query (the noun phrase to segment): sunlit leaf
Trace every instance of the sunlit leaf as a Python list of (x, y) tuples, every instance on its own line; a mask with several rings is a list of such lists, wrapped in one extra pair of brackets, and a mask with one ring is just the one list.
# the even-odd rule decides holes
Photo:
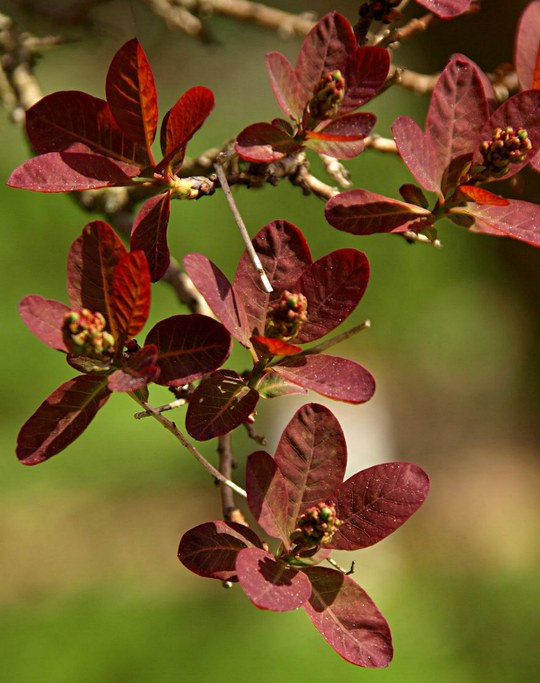
[(286, 482), (275, 460), (267, 453), (263, 451), (257, 451), (248, 457), (246, 467), (246, 486), (248, 503), (253, 516), (266, 533), (283, 541), (288, 549), (287, 507), (288, 503)]
[(49, 300), (37, 295), (31, 295), (23, 298), (19, 305), (19, 314), (26, 325), (35, 336), (46, 344), (55, 349), (66, 352), (68, 351), (63, 338), (62, 329), (66, 313), (70, 311), (69, 307), (62, 303), (54, 300)]

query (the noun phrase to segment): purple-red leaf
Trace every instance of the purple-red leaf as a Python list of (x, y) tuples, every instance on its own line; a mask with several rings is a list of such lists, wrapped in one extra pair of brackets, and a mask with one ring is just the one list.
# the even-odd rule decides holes
[(172, 316), (157, 323), (150, 331), (144, 345), (153, 344), (158, 348), (159, 354), (157, 363), (160, 369), (159, 384), (170, 386), (180, 386), (198, 379), (220, 367), (229, 355), (231, 348), (231, 338), (224, 326), (210, 317), (198, 314)]
[(515, 54), (515, 67), (519, 82), (522, 89), (535, 88), (540, 88), (540, 0), (535, 0), (527, 5), (519, 21), (516, 37)]
[(266, 533), (282, 540), (286, 548), (289, 548), (287, 520), (288, 520), (287, 509), (288, 505), (287, 486), (285, 479), (280, 471), (276, 462), (269, 454), (263, 451), (258, 451), (251, 454), (247, 459), (246, 472), (246, 486), (248, 506), (256, 520)]
[(133, 38), (124, 44), (116, 53), (111, 61), (106, 80), (106, 96), (112, 113), (118, 125), (132, 141), (145, 146), (151, 159), (151, 146), (155, 136), (158, 118), (157, 98), (152, 71), (145, 54), (137, 39)]
[(131, 185), (131, 178), (139, 175), (140, 171), (138, 167), (132, 166), (98, 154), (82, 152), (69, 152), (50, 152), (29, 159), (13, 171), (7, 181), (8, 186), (39, 192), (69, 192), (115, 186), (124, 186)]
[(375, 390), (375, 381), (372, 375), (364, 368), (356, 362), (346, 359), (325, 354), (309, 354), (311, 355), (294, 356), (285, 359), (271, 368), (286, 379), (318, 393), (333, 399), (355, 404), (366, 402), (371, 398)]
[(151, 197), (143, 204), (134, 221), (130, 239), (130, 247), (132, 251), (141, 250), (145, 253), (152, 281), (158, 281), (165, 274), (170, 262), (170, 256), (167, 241), (167, 230), (170, 212), (170, 191)]
[(274, 293), (270, 295), (263, 288), (259, 275), (246, 252), (242, 256), (237, 269), (233, 286), (237, 297), (242, 299), (247, 316), (250, 335), (264, 335), (268, 305), (272, 299), (278, 299), (282, 291), (289, 289), (295, 283), (312, 260), (308, 245), (301, 231), (294, 225), (282, 220), (275, 220), (263, 227), (253, 240), (253, 245), (260, 258), (265, 271), (274, 289)]
[(309, 507), (327, 499), (342, 481), (345, 471), (347, 459), (347, 452), (345, 440), (340, 424), (330, 410), (319, 404), (311, 403), (303, 406), (297, 411), (283, 432), (275, 454), (275, 461), (286, 482), (288, 501), (288, 520), (287, 527), (290, 534), (295, 528), (298, 517)]
[(250, 547), (262, 548), (262, 543), (255, 533), (246, 526), (232, 522), (227, 522), (219, 520), (202, 524), (187, 531), (183, 536), (179, 544), (178, 555), (179, 560), (191, 571), (201, 576), (218, 579), (224, 581), (237, 581), (235, 565), (236, 559), (240, 550)]
[(240, 425), (248, 421), (254, 410), (259, 397), (258, 392), (248, 387), (241, 376), (230, 370), (218, 370), (209, 377), (202, 380), (192, 396), (189, 405), (186, 416), (186, 428), (190, 435), (196, 439), (202, 441), (228, 433)]
[(157, 358), (157, 350), (155, 346), (149, 345), (135, 352), (129, 356), (128, 360), (123, 363), (122, 368), (115, 371), (108, 378), (108, 385), (110, 390), (116, 392), (131, 392), (136, 391), (144, 387), (150, 382), (154, 381), (159, 375), (159, 368), (156, 364)]
[(213, 312), (221, 321), (230, 334), (246, 347), (250, 347), (248, 326), (245, 311), (241, 298), (237, 295), (226, 277), (219, 268), (202, 254), (191, 253), (184, 256), (183, 265), (194, 284), (203, 296)]
[(289, 62), (281, 53), (274, 51), (266, 54), (266, 64), (273, 92), (277, 102), (284, 113), (291, 118), (300, 121), (305, 103), (301, 100), (298, 84), (294, 70)]
[(335, 328), (353, 312), (364, 294), (369, 278), (369, 264), (366, 256), (362, 252), (352, 249), (341, 249), (326, 255), (309, 266), (293, 287), (293, 291), (302, 293), (307, 299), (307, 310), (308, 318), (293, 341), (303, 343), (320, 338)]
[(115, 338), (117, 337), (114, 321), (112, 295), (115, 268), (122, 258), (127, 253), (123, 244), (112, 228), (105, 222), (97, 220), (86, 225), (81, 235), (72, 245), (69, 252), (67, 265), (68, 281), (68, 294), (72, 308), (87, 308), (94, 312), (99, 312), (103, 314), (110, 326), (110, 330)]
[(16, 452), (19, 459), (23, 464), (30, 465), (38, 464), (55, 455), (70, 444), (83, 432), (99, 410), (109, 398), (111, 392), (107, 385), (107, 377), (92, 375), (80, 375), (63, 384), (49, 396), (23, 426), (19, 433)]
[(134, 251), (124, 255), (116, 267), (114, 273), (112, 291), (112, 325), (118, 336), (117, 342), (121, 342), (127, 337), (134, 337), (142, 330), (150, 312), (151, 290), (150, 275), (145, 255), (142, 251)]
[(433, 218), (430, 211), (421, 207), (377, 194), (361, 189), (356, 189), (343, 192), (331, 198), (327, 203), (325, 209), (325, 217), (332, 226), (342, 231), (360, 235), (387, 232), (403, 232), (410, 229), (418, 231), (433, 223)]
[(368, 134), (375, 124), (377, 118), (371, 113), (359, 113), (357, 114), (348, 114), (332, 120), (326, 125), (314, 131), (307, 131), (306, 146), (320, 154), (324, 154), (341, 159), (352, 159), (362, 152), (364, 148), (363, 138)]
[(429, 491), (429, 480), (425, 472), (419, 467), (411, 463), (403, 462), (395, 462), (382, 464), (361, 471), (351, 477), (338, 487), (332, 499), (336, 506), (337, 516), (342, 522), (327, 547), (342, 550), (355, 550), (373, 545), (395, 531), (422, 505)]
[(32, 333), (39, 339), (51, 347), (59, 351), (68, 352), (67, 348), (64, 341), (62, 331), (65, 315), (70, 311), (69, 307), (62, 303), (54, 300), (49, 300), (37, 295), (30, 295), (23, 298), (19, 305), (19, 313), (23, 321)]
[(442, 18), (451, 18), (463, 13), (469, 9), (471, 4), (471, 0), (417, 0), (418, 3)]
[(303, 145), (295, 140), (281, 128), (268, 122), (262, 122), (250, 125), (241, 131), (235, 140), (235, 151), (245, 160), (257, 163), (271, 163), (301, 150)]
[(28, 137), (37, 153), (76, 151), (72, 148), (82, 145), (93, 153), (106, 156), (129, 165), (137, 166), (141, 169), (151, 164), (145, 146), (135, 143), (127, 137), (117, 124), (106, 101), (79, 91), (59, 91), (43, 98), (27, 111), (26, 124)]
[(391, 635), (387, 622), (367, 593), (348, 576), (329, 568), (313, 567), (303, 570), (312, 584), (312, 594), (310, 600), (304, 606), (313, 624), (333, 649), (347, 661), (362, 667), (379, 668), (387, 666), (391, 661), (393, 654)]
[(202, 125), (214, 107), (214, 95), (208, 88), (201, 86), (196, 86), (184, 93), (164, 118), (161, 131), (161, 144), (164, 156), (163, 160), (157, 166), (157, 171), (163, 171), (167, 166), (171, 166), (174, 174), (183, 162), (186, 148), (190, 139)]
[(256, 547), (242, 549), (237, 555), (236, 564), (238, 579), (242, 588), (252, 603), (260, 609), (283, 612), (296, 609), (302, 605), (309, 599), (311, 592), (311, 583), (305, 574), (284, 564), (269, 553)]
[(440, 167), (435, 146), (431, 137), (426, 135), (414, 120), (407, 116), (399, 116), (392, 125), (392, 131), (400, 155), (411, 173), (420, 184), (428, 191), (440, 193), (441, 180)]
[(495, 232), (525, 242), (534, 246), (540, 246), (540, 205), (511, 199), (506, 206), (502, 206), (473, 203), (469, 203), (464, 207), (452, 209), (451, 213), (463, 214), (474, 218), (475, 222), (472, 230), (491, 234)]
[(390, 65), (390, 59), (388, 50), (375, 46), (365, 46), (349, 53), (349, 60), (343, 72), (346, 84), (344, 97), (337, 110), (340, 115), (352, 111), (366, 103), (378, 93), (386, 80)]

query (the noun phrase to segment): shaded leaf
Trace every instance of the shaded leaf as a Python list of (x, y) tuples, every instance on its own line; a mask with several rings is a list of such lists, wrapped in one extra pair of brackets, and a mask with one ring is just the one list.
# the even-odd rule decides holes
[(151, 158), (151, 146), (155, 136), (158, 118), (157, 98), (152, 71), (143, 49), (137, 39), (133, 38), (127, 42), (117, 51), (112, 60), (106, 78), (106, 95), (112, 114), (119, 126), (133, 142), (143, 144), (148, 151), (149, 158)]
[(246, 347), (250, 348), (249, 329), (242, 300), (235, 292), (228, 280), (219, 268), (203, 255), (194, 253), (186, 255), (182, 261), (187, 273), (212, 310), (232, 336)]
[(13, 171), (6, 183), (11, 187), (40, 192), (48, 192), (52, 193), (77, 191), (115, 186), (124, 186), (131, 185), (131, 178), (140, 174), (140, 169), (97, 154), (73, 152), (51, 152), (29, 159)]
[(150, 331), (144, 345), (153, 344), (158, 348), (159, 354), (157, 363), (160, 369), (159, 384), (170, 386), (180, 386), (200, 378), (221, 366), (229, 355), (231, 348), (231, 338), (226, 329), (218, 322), (207, 316), (196, 314), (172, 316), (157, 323)]
[(23, 321), (30, 331), (39, 339), (49, 346), (59, 351), (68, 352), (68, 350), (63, 339), (62, 330), (65, 316), (71, 309), (63, 303), (53, 300), (46, 299), (37, 295), (31, 295), (23, 298), (19, 305), (19, 313)]
[(362, 667), (378, 668), (387, 666), (391, 661), (393, 654), (391, 635), (387, 622), (367, 593), (349, 577), (329, 568), (311, 567), (304, 570), (312, 585), (312, 594), (310, 599), (304, 606), (309, 617), (314, 625), (331, 647), (341, 656), (348, 661)]
[(469, 9), (471, 4), (471, 0), (417, 0), (418, 3), (442, 18), (451, 18), (463, 13)]
[(22, 427), (18, 436), (16, 453), (22, 464), (33, 465), (41, 463), (64, 449), (82, 433), (108, 399), (110, 395), (106, 376), (80, 375), (63, 384), (50, 395)]
[(540, 205), (513, 199), (508, 201), (508, 206), (497, 206), (474, 203), (468, 203), (465, 207), (452, 209), (450, 213), (469, 216), (474, 218), (474, 231), (492, 234), (496, 233), (523, 241), (534, 246), (540, 246)]
[(121, 346), (126, 337), (134, 337), (142, 330), (150, 312), (151, 290), (150, 275), (145, 255), (142, 251), (134, 251), (124, 255), (116, 267), (114, 272), (112, 292), (112, 309), (113, 327), (118, 335), (117, 342)]
[(361, 189), (354, 189), (337, 194), (327, 202), (325, 209), (326, 220), (334, 227), (340, 230), (354, 234), (371, 234), (385, 232), (403, 232), (410, 229), (418, 231), (433, 223), (433, 218), (431, 212), (418, 206), (380, 195)]
[(218, 370), (209, 377), (202, 380), (192, 396), (188, 408), (186, 416), (186, 428), (190, 435), (198, 440), (203, 441), (229, 432), (248, 420), (254, 409), (259, 397), (257, 391), (248, 387), (241, 376), (230, 370)]
[(170, 262), (170, 256), (167, 241), (167, 230), (170, 213), (170, 191), (157, 195), (147, 200), (138, 211), (133, 224), (130, 240), (130, 247), (132, 251), (141, 250), (145, 253), (153, 283), (160, 280), (166, 272)]
[(306, 575), (298, 570), (294, 569), (275, 559), (273, 555), (261, 549), (253, 547), (243, 549), (237, 554), (236, 565), (238, 579), (242, 588), (252, 603), (260, 609), (282, 612), (296, 609), (307, 601), (311, 593), (311, 585)]
[(313, 354), (309, 355), (295, 356), (283, 360), (277, 365), (272, 366), (273, 370), (290, 381), (295, 382), (322, 395), (333, 399), (355, 404), (368, 401), (372, 396), (375, 390), (375, 381), (372, 375), (363, 367), (354, 361), (325, 354)]
[(157, 359), (157, 350), (155, 346), (149, 345), (130, 355), (128, 359), (123, 363), (122, 368), (115, 371), (108, 378), (108, 385), (110, 390), (114, 392), (131, 392), (140, 390), (159, 376), (159, 368), (156, 363)]
[(515, 51), (515, 66), (520, 85), (523, 90), (530, 88), (540, 88), (540, 0), (535, 0), (527, 5), (520, 18), (517, 29)]
[(381, 540), (396, 530), (422, 505), (429, 491), (429, 480), (425, 472), (419, 467), (411, 463), (403, 462), (394, 462), (381, 464), (361, 471), (351, 477), (338, 487), (332, 499), (336, 506), (337, 516), (342, 522), (327, 547), (342, 550), (353, 550), (370, 546)]
[(246, 483), (247, 499), (249, 507), (256, 520), (266, 533), (282, 540), (286, 548), (289, 548), (287, 521), (287, 509), (288, 503), (286, 482), (275, 460), (267, 453), (263, 451), (258, 451), (253, 453), (248, 457), (246, 467)]
[(178, 558), (189, 570), (201, 576), (218, 579), (224, 581), (237, 581), (235, 563), (239, 551), (248, 547), (262, 547), (262, 543), (255, 533), (246, 526), (237, 523), (218, 520), (213, 522), (204, 523), (189, 530), (182, 536), (178, 551)]
[(273, 51), (266, 54), (266, 65), (268, 72), (272, 89), (277, 102), (284, 113), (291, 118), (300, 121), (305, 103), (301, 100), (298, 84), (294, 70), (287, 59), (279, 52)]
[(348, 114), (332, 120), (325, 126), (315, 131), (307, 131), (306, 146), (320, 154), (325, 154), (341, 159), (352, 159), (362, 152), (364, 148), (363, 139), (371, 130), (375, 124), (376, 118), (373, 114), (367, 113)]
[(277, 220), (265, 225), (252, 241), (255, 249), (261, 260), (264, 269), (274, 289), (273, 294), (268, 294), (263, 288), (259, 275), (255, 269), (246, 251), (242, 255), (235, 276), (233, 286), (237, 296), (243, 302), (247, 317), (250, 335), (264, 335), (267, 312), (270, 301), (279, 298), (282, 291), (291, 287), (298, 279), (304, 270), (312, 261), (310, 251), (304, 236), (298, 228), (287, 221)]
[(441, 185), (441, 171), (436, 149), (431, 136), (427, 136), (413, 119), (407, 116), (400, 116), (392, 123), (392, 132), (400, 155), (411, 173), (420, 184), (428, 191), (440, 193)]
[(390, 66), (390, 57), (387, 49), (376, 46), (365, 46), (349, 52), (349, 58), (344, 70), (342, 70), (346, 83), (345, 93), (342, 101), (339, 106), (338, 111), (340, 115), (350, 112), (372, 99), (381, 89), (387, 78)]
[(298, 517), (308, 508), (326, 500), (343, 480), (347, 459), (347, 452), (345, 440), (340, 424), (330, 410), (319, 404), (309, 403), (299, 409), (288, 424), (281, 437), (275, 455), (275, 461), (285, 480), (288, 498), (288, 517), (287, 528), (289, 535), (295, 528)]
[(365, 292), (369, 278), (369, 263), (365, 254), (354, 249), (341, 249), (328, 254), (307, 267), (293, 288), (294, 292), (301, 292), (307, 299), (307, 309), (308, 319), (302, 326), (294, 341), (300, 344), (320, 338), (340, 325), (355, 309)]
[(297, 142), (282, 128), (267, 122), (262, 122), (250, 125), (241, 131), (235, 140), (235, 151), (245, 160), (256, 163), (270, 163), (300, 151), (303, 147), (302, 143)]

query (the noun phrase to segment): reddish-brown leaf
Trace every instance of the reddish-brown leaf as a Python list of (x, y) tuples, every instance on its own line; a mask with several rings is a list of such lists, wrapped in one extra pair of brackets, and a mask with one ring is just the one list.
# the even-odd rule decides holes
[(207, 316), (197, 314), (175, 315), (160, 321), (151, 329), (144, 344), (153, 344), (158, 348), (159, 354), (157, 363), (160, 369), (159, 383), (168, 386), (180, 386), (198, 379), (220, 367), (228, 357), (231, 349), (231, 337), (222, 324)]
[(310, 403), (301, 407), (295, 414), (283, 432), (275, 454), (275, 461), (286, 482), (288, 501), (288, 514), (287, 529), (290, 534), (295, 528), (298, 517), (309, 507), (327, 499), (342, 481), (345, 471), (347, 459), (347, 452), (345, 440), (340, 424), (330, 410), (320, 404)]
[(426, 190), (441, 194), (441, 174), (436, 147), (431, 136), (426, 135), (414, 120), (407, 116), (399, 116), (392, 125), (392, 132), (400, 155), (411, 173), (415, 178)]
[(289, 62), (281, 53), (273, 51), (266, 54), (266, 64), (273, 92), (277, 102), (284, 113), (291, 118), (300, 121), (305, 103), (300, 96), (298, 84), (294, 70)]
[(477, 186), (467, 185), (459, 185), (459, 191), (469, 199), (483, 205), (507, 206), (510, 201), (501, 196), (493, 193), (483, 188)]
[(150, 275), (145, 255), (142, 251), (136, 251), (125, 254), (114, 270), (112, 293), (112, 309), (113, 327), (118, 335), (117, 342), (119, 346), (126, 338), (135, 336), (142, 330), (150, 312), (151, 292)]
[(472, 0), (417, 0), (418, 3), (442, 18), (448, 19), (463, 13), (469, 9)]
[(114, 392), (133, 392), (141, 389), (154, 380), (159, 376), (159, 368), (156, 364), (158, 352), (155, 346), (149, 345), (131, 354), (127, 360), (123, 363), (122, 368), (115, 371), (108, 378), (108, 385), (110, 390)]
[(202, 380), (191, 398), (186, 416), (186, 428), (190, 435), (196, 439), (202, 441), (228, 433), (248, 420), (254, 410), (259, 397), (258, 393), (246, 385), (242, 377), (232, 370), (218, 370), (209, 377)]
[(130, 247), (132, 251), (141, 250), (145, 253), (152, 281), (158, 281), (166, 272), (170, 262), (170, 256), (167, 241), (167, 231), (170, 213), (170, 190), (148, 199), (139, 210), (133, 224), (130, 240)]
[(147, 150), (149, 159), (152, 159), (151, 146), (155, 136), (158, 118), (157, 96), (152, 71), (145, 54), (137, 39), (133, 38), (127, 42), (117, 51), (112, 60), (106, 77), (106, 96), (112, 113), (118, 125), (133, 142), (143, 145)]
[(248, 505), (254, 517), (268, 535), (281, 539), (287, 550), (289, 547), (289, 530), (287, 526), (288, 517), (287, 512), (288, 502), (286, 481), (279, 469), (275, 460), (267, 453), (263, 451), (257, 451), (248, 457), (246, 467), (246, 488)]
[(238, 554), (236, 560), (236, 569), (240, 585), (252, 603), (260, 609), (282, 612), (296, 609), (302, 605), (309, 599), (311, 592), (311, 583), (305, 574), (275, 559), (273, 555), (259, 548), (253, 547), (242, 549)]
[(342, 657), (352, 663), (362, 667), (379, 668), (387, 666), (391, 661), (393, 654), (391, 634), (387, 622), (367, 593), (348, 576), (329, 568), (311, 567), (303, 570), (311, 582), (312, 588), (311, 598), (304, 606), (313, 624), (333, 649)]
[(366, 402), (371, 398), (375, 390), (375, 381), (372, 375), (363, 367), (354, 361), (325, 354), (312, 354), (300, 356), (293, 356), (282, 361), (277, 365), (272, 366), (272, 369), (286, 379), (330, 398), (354, 404)]
[(23, 298), (19, 305), (19, 313), (22, 319), (31, 332), (39, 339), (51, 347), (60, 351), (67, 352), (68, 350), (63, 339), (62, 329), (65, 316), (71, 309), (61, 302), (46, 299), (38, 295), (30, 295)]
[(531, 88), (540, 88), (540, 0), (535, 0), (527, 5), (520, 18), (518, 25), (516, 34), (515, 55), (515, 66), (520, 85), (523, 90)]
[(237, 523), (218, 520), (202, 524), (187, 531), (181, 539), (178, 551), (178, 558), (189, 570), (201, 576), (218, 579), (224, 581), (237, 581), (235, 563), (239, 551), (248, 547), (255, 547), (262, 548), (262, 543), (255, 533), (246, 526)]
[(373, 545), (396, 530), (422, 505), (429, 491), (429, 480), (425, 472), (419, 467), (411, 463), (403, 462), (394, 462), (378, 465), (358, 472), (338, 487), (331, 500), (336, 504), (337, 516), (342, 522), (327, 547), (342, 550), (355, 550)]
[(83, 432), (99, 410), (107, 401), (111, 392), (107, 385), (107, 377), (92, 375), (80, 375), (63, 384), (49, 396), (23, 426), (19, 433), (16, 452), (19, 459), (24, 465), (33, 465), (41, 463), (64, 449), (76, 439)]
[(270, 163), (281, 159), (302, 149), (302, 143), (297, 142), (285, 131), (281, 127), (265, 122), (250, 125), (241, 131), (238, 135), (235, 142), (235, 151), (245, 160), (256, 163)]
[(474, 225), (471, 229), (476, 232), (504, 235), (527, 243), (537, 247), (540, 247), (540, 205), (513, 199), (505, 206), (497, 206), (474, 203), (468, 203), (465, 207), (451, 210), (453, 212), (474, 218)]
[(294, 355), (302, 351), (301, 347), (285, 342), (279, 339), (261, 336), (251, 336), (251, 342), (257, 352), (264, 355), (277, 356), (287, 356)]

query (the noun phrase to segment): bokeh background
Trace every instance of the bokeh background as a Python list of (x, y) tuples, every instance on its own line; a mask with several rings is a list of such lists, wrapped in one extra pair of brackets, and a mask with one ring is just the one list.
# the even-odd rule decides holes
[[(11, 190), (0, 184), (2, 394), (0, 438), (0, 679), (1, 683), (148, 683), (232, 681), (384, 681), (388, 683), (507, 683), (537, 680), (540, 633), (540, 545), (539, 352), (540, 251), (516, 241), (469, 234), (452, 225), (441, 225), (442, 250), (407, 243), (398, 236), (357, 237), (338, 232), (323, 221), (323, 203), (287, 185), (235, 193), (252, 235), (271, 219), (284, 218), (304, 229), (315, 257), (344, 246), (365, 250), (373, 267), (369, 288), (352, 321), (372, 320), (372, 328), (336, 350), (370, 367), (378, 382), (376, 397), (364, 406), (330, 405), (343, 423), (353, 470), (387, 460), (411, 460), (428, 470), (433, 484), (428, 502), (402, 530), (372, 548), (338, 559), (356, 562), (355, 578), (377, 602), (392, 627), (397, 656), (385, 671), (362, 671), (344, 662), (327, 646), (303, 612), (276, 614), (254, 610), (237, 587), (225, 592), (218, 583), (192, 576), (176, 559), (177, 542), (186, 528), (220, 516), (219, 498), (209, 478), (158, 424), (131, 418), (137, 406), (127, 397), (115, 395), (81, 438), (60, 455), (34, 469), (20, 466), (14, 455), (17, 430), (47, 394), (73, 374), (63, 358), (33, 338), (18, 318), (16, 304), (28, 292), (65, 301), (65, 259), (69, 246), (87, 222), (99, 216), (82, 212), (68, 197)], [(44, 90), (81, 89), (103, 97), (106, 70), (116, 48), (137, 34), (154, 69), (162, 115), (191, 85), (204, 84), (216, 92), (217, 108), (189, 146), (191, 156), (235, 136), (246, 124), (279, 116), (264, 68), (264, 53), (276, 48), (294, 60), (301, 42), (215, 16), (210, 23), (215, 42), (204, 45), (166, 28), (140, 0), (113, 0), (95, 5), (83, 25), (59, 24), (31, 10), (45, 3), (2, 0), (0, 10), (11, 14), (22, 28), (39, 34), (60, 33), (77, 39), (47, 53), (36, 69)], [(512, 59), (515, 23), (526, 1), (485, 0), (482, 13), (438, 24), (400, 49), (395, 61), (429, 74), (441, 69), (450, 53), (463, 51), (488, 71)], [(197, 202), (175, 203), (168, 235), (173, 255), (202, 250), (231, 277), (242, 247), (222, 194)], [(355, 186), (396, 197), (399, 185), (412, 180), (399, 159), (367, 151), (349, 165)], [(404, 112), (423, 122), (428, 99), (393, 88), (367, 107), (379, 116), (377, 132), (388, 136), (392, 119)], [(0, 113), (0, 179), (29, 155), (21, 131)], [(260, 405), (258, 429), (268, 435), (270, 451), (300, 401), (288, 398)], [(271, 4), (298, 11), (339, 9), (354, 22), (359, 2), (302, 1)], [(165, 284), (154, 287), (151, 323), (182, 310)], [(524, 173), (520, 197), (540, 201), (539, 177)], [(234, 450), (241, 464), (256, 446), (239, 433), (234, 436)], [(237, 350), (228, 365), (242, 370), (246, 357)], [(166, 392), (151, 391), (155, 404), (167, 401)], [(57, 0), (46, 7), (61, 8), (75, 3)], [(209, 458), (216, 459), (211, 444), (204, 447)]]

